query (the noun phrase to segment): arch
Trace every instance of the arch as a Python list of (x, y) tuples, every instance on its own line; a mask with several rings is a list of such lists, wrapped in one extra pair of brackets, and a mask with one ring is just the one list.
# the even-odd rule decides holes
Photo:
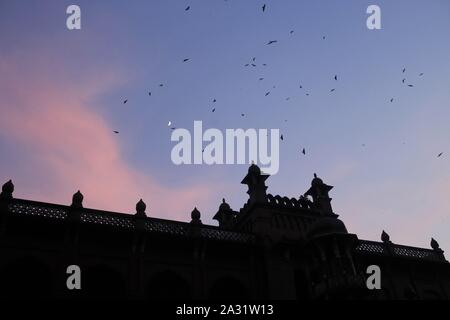
[(124, 278), (121, 273), (109, 266), (102, 264), (100, 265), (94, 265), (81, 268), (81, 294), (85, 297), (94, 299), (111, 298), (118, 298), (126, 296), (126, 286)]
[(191, 287), (185, 279), (175, 272), (170, 270), (166, 270), (164, 271), (160, 271), (152, 275), (147, 282), (145, 290), (145, 294), (148, 299), (157, 300), (180, 300), (191, 299), (192, 295)]
[(209, 291), (209, 296), (208, 298), (216, 300), (244, 299), (250, 298), (248, 290), (244, 284), (239, 280), (234, 277), (230, 276), (225, 276), (216, 280), (212, 285)]
[(27, 256), (13, 260), (2, 267), (0, 271), (0, 297), (15, 298), (48, 298), (52, 296), (54, 282), (52, 269), (36, 258), (31, 256)]

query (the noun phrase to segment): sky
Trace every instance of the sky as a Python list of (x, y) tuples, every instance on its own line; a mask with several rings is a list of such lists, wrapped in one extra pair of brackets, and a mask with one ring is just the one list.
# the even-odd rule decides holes
[[(212, 219), (223, 197), (237, 211), (247, 201), (246, 186), (240, 184), (249, 165), (174, 165), (169, 157), (174, 146), (168, 121), (175, 127), (193, 131), (194, 120), (202, 120), (204, 128), (232, 129), (236, 128), (279, 129), (284, 138), (280, 143), (280, 167), (278, 172), (267, 180), (269, 193), (297, 197), (307, 190), (315, 172), (334, 188), (331, 192), (334, 210), (346, 224), (348, 230), (363, 239), (379, 240), (382, 230), (386, 230), (394, 243), (428, 247), (433, 236), (445, 251), (450, 249), (450, 70), (450, 3), (446, 0), (371, 1), (355, 0), (338, 1), (168, 0), (136, 1), (64, 1), (0, 0), (0, 183), (12, 179), (16, 187), (15, 197), (66, 204), (70, 204), (72, 194), (78, 190), (84, 193), (84, 206), (133, 214), (136, 201), (141, 198), (146, 202), (148, 216), (188, 221), (194, 205), (201, 211), (203, 223), (216, 224)], [(81, 8), (81, 30), (68, 30), (66, 8), (75, 3)], [(368, 30), (366, 8), (374, 3), (381, 8), (381, 30)]]

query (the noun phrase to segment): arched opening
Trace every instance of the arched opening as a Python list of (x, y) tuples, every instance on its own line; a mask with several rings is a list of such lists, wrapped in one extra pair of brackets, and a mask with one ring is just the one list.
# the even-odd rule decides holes
[(31, 257), (25, 257), (12, 261), (4, 266), (0, 271), (0, 297), (7, 298), (47, 298), (51, 296), (53, 287), (53, 280), (52, 273), (49, 267), (35, 258)]
[(110, 267), (103, 265), (90, 266), (92, 267), (81, 268), (81, 288), (80, 292), (84, 297), (92, 299), (115, 298), (125, 297), (126, 293), (126, 286), (122, 275)]
[(188, 282), (183, 278), (174, 272), (169, 270), (165, 271), (159, 272), (150, 277), (147, 283), (146, 292), (146, 298), (154, 300), (181, 300), (190, 299), (192, 295), (191, 288)]
[(216, 300), (244, 299), (249, 298), (248, 290), (242, 282), (233, 277), (228, 276), (217, 279), (213, 284), (210, 289), (208, 298)]

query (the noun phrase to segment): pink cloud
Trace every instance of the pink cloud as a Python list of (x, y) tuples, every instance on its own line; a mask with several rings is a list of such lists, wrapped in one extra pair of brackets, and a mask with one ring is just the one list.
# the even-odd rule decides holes
[[(28, 169), (25, 173), (10, 162), (8, 174), (16, 181), (16, 196), (52, 202), (70, 203), (71, 195), (79, 188), (85, 196), (85, 206), (103, 209), (133, 213), (135, 203), (142, 197), (147, 204), (148, 215), (183, 220), (189, 219), (189, 212), (197, 204), (209, 198), (209, 187), (202, 185), (195, 185), (180, 189), (174, 189), (159, 183), (150, 176), (143, 176), (128, 164), (121, 155), (120, 146), (107, 122), (95, 110), (99, 107), (92, 102), (95, 96), (117, 85), (122, 78), (110, 72), (103, 76), (97, 76), (86, 81), (81, 85), (67, 84), (57, 78), (53, 79), (43, 70), (27, 69), (19, 65), (12, 59), (0, 59), (0, 94), (2, 98), (0, 105), (0, 135), (6, 140), (15, 143), (18, 149), (22, 149), (27, 157), (26, 164)], [(38, 189), (29, 187), (38, 179), (41, 185)], [(14, 153), (15, 149), (4, 152)]]

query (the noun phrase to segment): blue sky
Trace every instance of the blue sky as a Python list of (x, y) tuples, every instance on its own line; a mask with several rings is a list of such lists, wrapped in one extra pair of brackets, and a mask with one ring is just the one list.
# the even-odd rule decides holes
[[(239, 184), (247, 169), (246, 165), (176, 166), (170, 161), (171, 141), (168, 120), (175, 126), (192, 130), (194, 120), (202, 120), (204, 128), (279, 128), (285, 137), (280, 146), (280, 171), (268, 180), (269, 192), (296, 198), (307, 190), (314, 172), (336, 188), (332, 191), (334, 208), (352, 232), (362, 238), (377, 239), (384, 228), (395, 242), (429, 247), (430, 236), (435, 237), (444, 249), (450, 248), (450, 142), (450, 89), (450, 3), (443, 1), (275, 1), (204, 0), (180, 1), (21, 1), (1, 0), (0, 5), (0, 56), (3, 75), (0, 84), (2, 122), (0, 120), (1, 180), (14, 179), (17, 196), (66, 203), (75, 190), (83, 188), (88, 206), (124, 211), (142, 197), (148, 203), (149, 215), (187, 220), (194, 204), (201, 210), (203, 221), (209, 223), (223, 196), (237, 211), (246, 200), (246, 188)], [(82, 15), (82, 30), (67, 31), (65, 10), (69, 4), (79, 4)], [(372, 3), (381, 7), (382, 30), (367, 30), (366, 9)], [(254, 56), (256, 67), (244, 67)], [(62, 119), (63, 126), (52, 124), (52, 119)], [(269, 40), (279, 40), (275, 45), (265, 45)], [(101, 165), (112, 157), (111, 165)], [(267, 10), (262, 12), (261, 7), (265, 2)]]

